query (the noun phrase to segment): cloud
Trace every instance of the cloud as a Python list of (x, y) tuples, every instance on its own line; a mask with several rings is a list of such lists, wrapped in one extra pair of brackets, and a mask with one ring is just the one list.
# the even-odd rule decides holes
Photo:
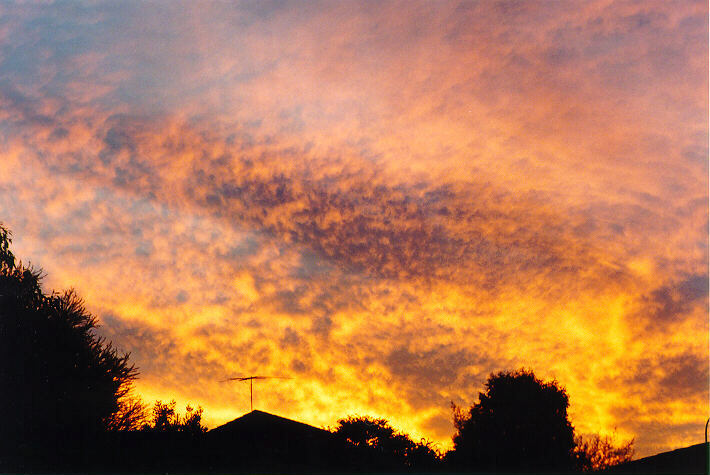
[[(648, 405), (658, 401), (677, 400), (686, 400), (699, 395), (707, 397), (708, 366), (702, 357), (689, 352), (685, 352), (674, 356), (663, 356), (652, 358), (646, 358), (633, 362), (634, 368), (623, 384), (628, 392), (642, 395)], [(644, 388), (643, 392), (640, 388)]]
[(707, 273), (688, 276), (677, 282), (657, 288), (643, 297), (644, 317), (648, 319), (651, 325), (658, 325), (665, 326), (692, 314), (692, 310), (699, 307), (700, 313), (708, 313), (708, 290), (709, 286)]
[(443, 346), (439, 346), (424, 352), (412, 351), (405, 347), (399, 347), (394, 349), (389, 353), (384, 361), (396, 378), (400, 379), (412, 379), (414, 384), (421, 386), (430, 386), (437, 387), (442, 385), (451, 386), (467, 368), (473, 365), (489, 365), (490, 363), (463, 350), (453, 351)]
[(575, 426), (589, 432), (614, 428), (636, 437), (640, 455), (690, 442), (689, 426), (705, 417), (708, 397), (694, 381), (707, 379), (707, 5), (702, 2), (590, 2), (583, 5), (502, 1), (439, 5), (433, 12), (428, 3), (316, 3), (73, 5), (0, 5), (0, 214), (15, 234), (16, 255), (44, 266), (49, 288), (75, 287), (104, 323), (100, 331), (129, 352), (142, 371), (139, 390), (148, 397), (197, 399), (219, 424), (249, 408), (242, 391), (215, 382), (232, 374), (295, 373), (300, 378), (262, 386), (258, 399), (265, 409), (320, 425), (354, 412), (380, 414), (413, 434), (450, 444), (449, 400), (471, 405), (489, 372), (527, 366), (546, 378), (557, 377), (569, 390)]

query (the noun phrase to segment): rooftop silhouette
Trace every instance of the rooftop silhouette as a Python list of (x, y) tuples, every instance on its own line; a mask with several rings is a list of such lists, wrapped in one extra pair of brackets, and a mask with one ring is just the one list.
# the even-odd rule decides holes
[(684, 474), (706, 474), (710, 472), (710, 445), (706, 442), (657, 454), (628, 462), (610, 468), (605, 472), (619, 474), (659, 474), (663, 473)]
[(207, 464), (205, 468), (211, 470), (227, 470), (273, 472), (310, 473), (317, 471), (349, 472), (355, 471), (403, 472), (408, 471), (413, 467), (407, 467), (406, 461), (393, 455), (386, 447), (378, 447), (366, 445), (356, 445), (337, 433), (327, 430), (258, 410), (253, 410), (247, 414), (207, 432), (204, 439), (204, 445)]
[(255, 468), (267, 471), (302, 471), (307, 470), (340, 468), (351, 465), (356, 459), (354, 451), (328, 431), (320, 428), (258, 410), (253, 411), (207, 432), (205, 439), (205, 447), (208, 457), (210, 469), (237, 468), (244, 470)]

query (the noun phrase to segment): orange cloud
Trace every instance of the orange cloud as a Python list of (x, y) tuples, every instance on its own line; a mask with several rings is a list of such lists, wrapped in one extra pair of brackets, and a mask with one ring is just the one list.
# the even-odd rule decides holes
[(145, 397), (201, 403), (212, 426), (248, 411), (246, 388), (216, 382), (233, 374), (272, 373), (295, 377), (255, 387), (257, 407), (318, 425), (330, 425), (350, 412), (388, 417), (398, 427), (448, 447), (452, 431), (448, 403), (472, 404), (488, 372), (526, 366), (567, 386), (578, 432), (612, 431), (636, 438), (639, 456), (695, 442), (707, 412), (708, 353), (707, 6), (701, 2), (656, 3), (592, 2), (583, 6), (513, 1), (429, 6), (410, 2), (363, 7), (354, 3), (252, 5), (202, 4), (185, 13), (173, 8), (51, 5), (50, 14), (28, 6), (7, 8), (0, 55), (0, 214), (16, 236), (16, 253), (44, 266), (50, 288), (75, 287), (104, 324), (101, 330), (143, 369), (139, 389)]

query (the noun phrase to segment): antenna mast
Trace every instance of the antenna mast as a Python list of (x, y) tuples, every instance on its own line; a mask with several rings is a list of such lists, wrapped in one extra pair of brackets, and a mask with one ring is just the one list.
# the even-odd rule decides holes
[(234, 377), (219, 381), (221, 382), (238, 381), (244, 381), (249, 380), (250, 384), (250, 412), (254, 411), (253, 410), (253, 381), (256, 379), (293, 379), (289, 377), (273, 376), (250, 376), (246, 377)]

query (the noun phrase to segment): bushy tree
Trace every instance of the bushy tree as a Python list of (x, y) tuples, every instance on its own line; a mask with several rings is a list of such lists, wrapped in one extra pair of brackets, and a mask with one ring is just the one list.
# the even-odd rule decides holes
[(414, 442), (408, 435), (396, 430), (384, 418), (374, 418), (366, 416), (350, 416), (338, 421), (339, 426), (334, 430), (336, 436), (359, 448), (368, 448), (374, 451), (377, 459), (376, 463), (384, 464), (390, 467), (398, 466), (421, 470), (433, 469), (439, 461), (439, 455), (433, 448), (431, 443), (423, 439), (419, 442)]
[(0, 460), (22, 461), (42, 458), (51, 463), (59, 457), (67, 459), (77, 454), (99, 434), (118, 426), (116, 416), (121, 414), (121, 401), (128, 396), (138, 371), (129, 361), (129, 355), (120, 353), (111, 343), (95, 333), (97, 321), (86, 309), (83, 302), (73, 290), (47, 294), (41, 288), (42, 271), (17, 263), (10, 249), (11, 239), (10, 232), (0, 225), (0, 404), (5, 414), (0, 429)]
[(201, 434), (207, 431), (206, 427), (202, 425), (202, 419), (203, 409), (200, 407), (194, 409), (189, 405), (186, 406), (186, 411), (184, 416), (176, 411), (176, 403), (173, 399), (170, 403), (164, 403), (159, 400), (153, 405), (151, 423), (143, 426), (143, 430), (158, 432), (182, 432), (197, 435)]
[(567, 414), (569, 403), (567, 393), (556, 381), (544, 382), (535, 377), (532, 371), (522, 369), (517, 371), (491, 374), (485, 384), (485, 391), (479, 394), (479, 400), (466, 413), (453, 405), (456, 433), (453, 438), (454, 448), (446, 458), (453, 468), (471, 471), (569, 471), (575, 468), (574, 443), (574, 431)]
[(631, 460), (634, 453), (634, 439), (616, 444), (615, 437), (595, 435), (585, 437), (579, 436), (575, 437), (575, 453), (579, 469), (586, 472), (595, 471), (600, 471)]
[(114, 413), (109, 422), (108, 429), (113, 432), (117, 432), (136, 431), (141, 429), (146, 424), (149, 417), (147, 407), (141, 398), (131, 392), (118, 399), (118, 410)]

